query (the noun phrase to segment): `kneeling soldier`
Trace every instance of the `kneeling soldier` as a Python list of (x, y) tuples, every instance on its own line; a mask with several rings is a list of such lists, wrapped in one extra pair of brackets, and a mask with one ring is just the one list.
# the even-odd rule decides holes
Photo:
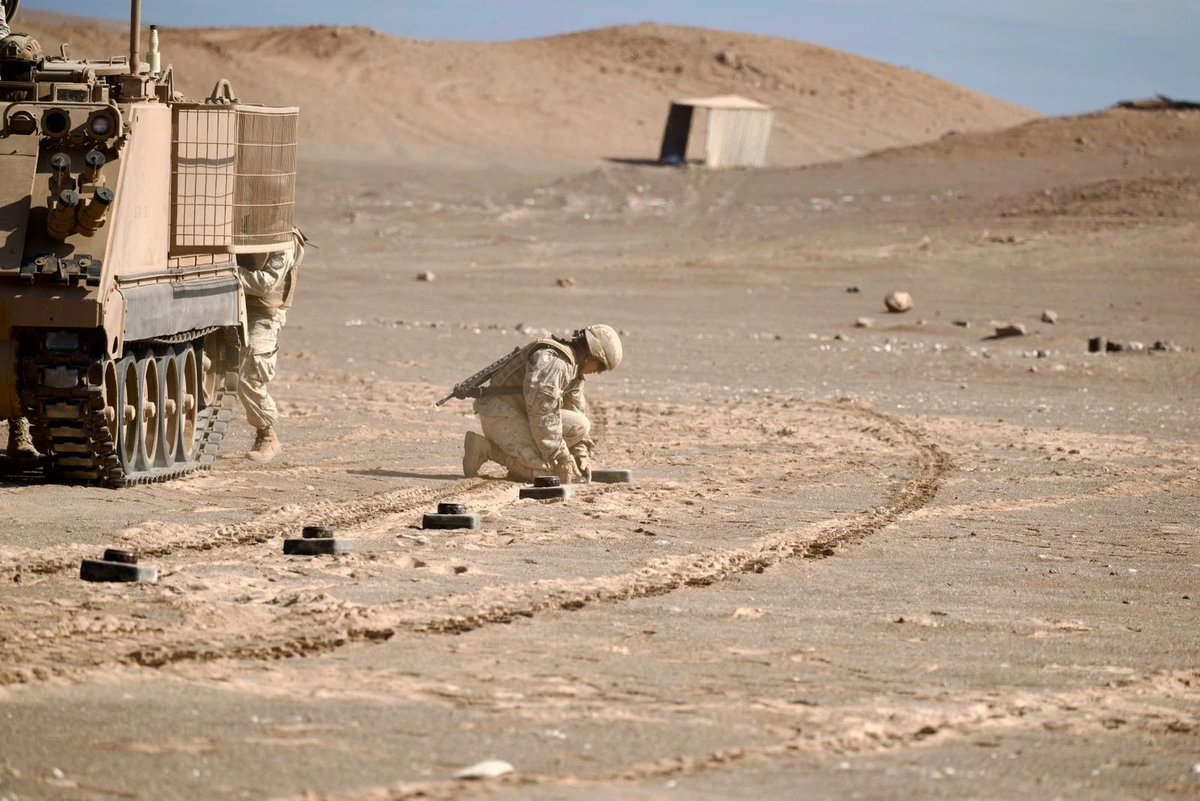
[(534, 341), (458, 385), (451, 397), (475, 397), (474, 411), (479, 415), (484, 435), (468, 431), (464, 443), (463, 470), (466, 477), (476, 476), (484, 463), (491, 461), (507, 467), (509, 480), (528, 482), (538, 475), (555, 475), (565, 482), (590, 474), (590, 456), (593, 446), (583, 389), (584, 375), (617, 369), (622, 359), (622, 345), (616, 331), (608, 325), (594, 325), (578, 331), (568, 339), (550, 337)]

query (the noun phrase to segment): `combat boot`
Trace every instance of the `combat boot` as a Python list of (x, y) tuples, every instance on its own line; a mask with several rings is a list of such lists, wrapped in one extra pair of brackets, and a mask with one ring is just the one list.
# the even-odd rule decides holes
[(7, 457), (15, 459), (34, 459), (39, 458), (41, 454), (36, 450), (31, 437), (29, 419), (22, 417), (9, 419), (9, 433), (7, 447)]
[(467, 477), (478, 477), (480, 467), (485, 463), (492, 460), (491, 452), (492, 450), (490, 441), (485, 437), (473, 431), (467, 431), (464, 440), (464, 452), (462, 462), (463, 473)]
[(281, 444), (272, 427), (268, 427), (257, 430), (256, 440), (253, 446), (246, 456), (250, 460), (259, 463), (268, 463), (282, 450)]

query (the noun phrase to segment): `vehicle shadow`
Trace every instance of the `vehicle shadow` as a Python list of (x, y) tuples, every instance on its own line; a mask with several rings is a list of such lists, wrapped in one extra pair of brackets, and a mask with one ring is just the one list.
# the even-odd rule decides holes
[(4, 488), (45, 484), (50, 483), (40, 461), (15, 460), (0, 454), (0, 488)]

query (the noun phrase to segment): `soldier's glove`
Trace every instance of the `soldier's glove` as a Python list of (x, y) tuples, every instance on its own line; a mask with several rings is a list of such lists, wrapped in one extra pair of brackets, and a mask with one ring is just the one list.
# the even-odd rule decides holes
[(573, 457), (565, 450), (555, 457), (554, 466), (555, 475), (564, 483), (569, 483), (581, 475)]
[(578, 471), (585, 481), (590, 482), (591, 477), (590, 456), (587, 452), (582, 452), (575, 455), (575, 461)]

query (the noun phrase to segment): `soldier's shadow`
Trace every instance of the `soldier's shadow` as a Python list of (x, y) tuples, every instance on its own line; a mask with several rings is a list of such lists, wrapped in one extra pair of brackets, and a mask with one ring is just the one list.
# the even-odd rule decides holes
[(463, 480), (463, 476), (457, 473), (451, 474), (410, 472), (378, 469), (352, 470), (346, 471), (352, 475), (394, 478), (407, 478), (441, 480)]

